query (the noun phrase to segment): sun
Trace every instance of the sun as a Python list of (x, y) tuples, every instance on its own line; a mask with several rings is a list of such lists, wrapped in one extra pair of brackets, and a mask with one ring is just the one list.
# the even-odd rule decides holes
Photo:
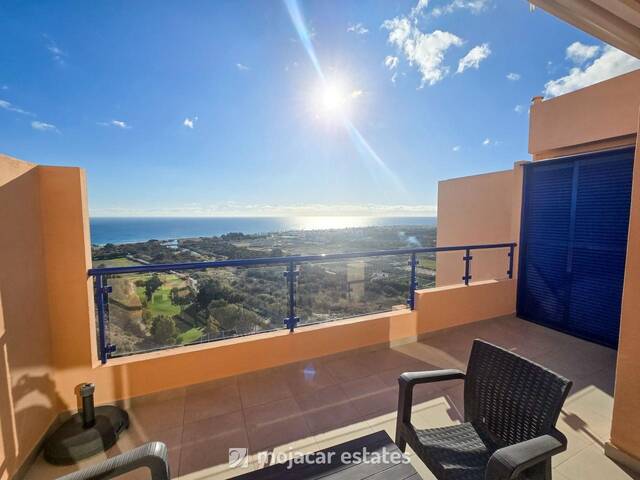
[(355, 99), (359, 91), (354, 91), (346, 87), (345, 83), (338, 80), (332, 79), (319, 82), (316, 89), (313, 93), (311, 98), (313, 111), (316, 117), (331, 121), (338, 121), (349, 117)]
[(343, 109), (344, 109), (348, 99), (343, 88), (337, 83), (323, 85), (320, 95), (320, 99), (322, 110), (331, 113), (343, 113)]

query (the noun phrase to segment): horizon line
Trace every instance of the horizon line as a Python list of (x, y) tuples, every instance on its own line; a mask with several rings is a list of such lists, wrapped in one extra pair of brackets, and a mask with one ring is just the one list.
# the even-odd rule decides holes
[(103, 214), (93, 215), (90, 213), (88, 218), (134, 218), (143, 219), (141, 218), (168, 219), (186, 218), (193, 219), (214, 219), (253, 218), (338, 218), (342, 217), (349, 218), (360, 218), (364, 217), (377, 218), (437, 218), (437, 214), (337, 214), (331, 215), (321, 214), (275, 215), (263, 215), (259, 214), (249, 215), (161, 215), (101, 215)]

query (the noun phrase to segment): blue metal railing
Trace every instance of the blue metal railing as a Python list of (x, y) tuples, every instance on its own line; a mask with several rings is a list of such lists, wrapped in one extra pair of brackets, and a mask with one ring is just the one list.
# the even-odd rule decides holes
[(287, 283), (288, 303), (288, 315), (283, 321), (292, 333), (300, 320), (296, 315), (296, 281), (299, 274), (297, 267), (302, 264), (324, 262), (357, 258), (381, 257), (396, 255), (409, 255), (410, 276), (409, 285), (409, 293), (406, 303), (412, 311), (415, 307), (415, 292), (417, 288), (417, 277), (416, 273), (418, 262), (417, 256), (421, 254), (463, 251), (464, 271), (463, 281), (467, 286), (472, 278), (471, 272), (472, 250), (479, 250), (508, 248), (508, 265), (507, 274), (508, 278), (513, 278), (513, 267), (515, 243), (497, 243), (442, 247), (433, 247), (314, 255), (258, 258), (184, 263), (139, 265), (120, 267), (91, 268), (87, 275), (94, 277), (95, 299), (98, 326), (99, 354), (101, 362), (105, 363), (115, 351), (115, 346), (109, 343), (107, 337), (108, 298), (111, 288), (107, 283), (107, 277), (111, 275), (168, 272), (191, 270), (200, 270), (212, 268), (269, 266), (282, 265), (286, 267), (284, 274)]

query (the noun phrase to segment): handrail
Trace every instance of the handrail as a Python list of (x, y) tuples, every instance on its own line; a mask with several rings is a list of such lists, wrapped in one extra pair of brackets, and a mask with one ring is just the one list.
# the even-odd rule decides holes
[(107, 280), (109, 275), (187, 270), (199, 270), (211, 268), (263, 266), (267, 265), (286, 265), (284, 274), (287, 282), (288, 298), (288, 315), (283, 322), (292, 333), (300, 319), (296, 315), (296, 282), (299, 272), (295, 267), (304, 263), (325, 262), (348, 259), (400, 255), (409, 255), (410, 275), (407, 304), (412, 311), (415, 307), (415, 292), (417, 288), (416, 267), (418, 263), (417, 254), (463, 251), (464, 274), (461, 278), (467, 286), (472, 278), (471, 271), (472, 250), (508, 248), (508, 262), (507, 277), (513, 278), (514, 251), (517, 243), (505, 243), (483, 244), (439, 247), (412, 248), (330, 254), (308, 255), (238, 259), (231, 259), (219, 261), (198, 262), (94, 268), (88, 270), (88, 275), (94, 278), (99, 340), (99, 354), (101, 362), (105, 364), (115, 351), (115, 345), (110, 344), (107, 337), (108, 309), (108, 295), (112, 292)]
[(256, 266), (265, 265), (286, 265), (292, 262), (296, 264), (356, 258), (385, 256), (394, 255), (433, 253), (459, 251), (516, 247), (516, 242), (505, 243), (470, 245), (443, 247), (429, 247), (409, 249), (401, 249), (344, 253), (308, 255), (304, 256), (299, 255), (279, 257), (269, 257), (242, 259), (234, 259), (218, 261), (159, 264), (133, 266), (93, 268), (88, 270), (88, 275), (92, 276), (134, 273), (161, 272), (175, 270), (191, 270), (211, 268)]

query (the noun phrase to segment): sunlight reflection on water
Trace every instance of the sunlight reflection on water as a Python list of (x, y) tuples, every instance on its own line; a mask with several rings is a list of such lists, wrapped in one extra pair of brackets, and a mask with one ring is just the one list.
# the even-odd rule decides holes
[(359, 216), (311, 216), (309, 217), (293, 217), (292, 222), (296, 224), (297, 229), (308, 230), (340, 229), (345, 228), (353, 228), (370, 226), (374, 223), (371, 218)]

